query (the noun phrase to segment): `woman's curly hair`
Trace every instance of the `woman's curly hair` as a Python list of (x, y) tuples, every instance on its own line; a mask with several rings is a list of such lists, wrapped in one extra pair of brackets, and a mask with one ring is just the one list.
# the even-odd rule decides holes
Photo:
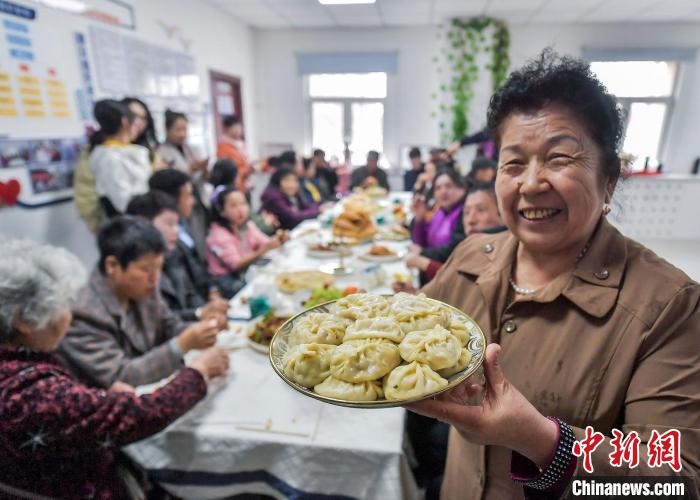
[(509, 75), (505, 83), (491, 98), (487, 116), (487, 125), (498, 145), (500, 141), (501, 127), (506, 118), (513, 112), (534, 113), (552, 103), (563, 105), (579, 116), (587, 131), (599, 147), (602, 154), (603, 177), (608, 180), (616, 181), (620, 176), (621, 170), (619, 151), (624, 130), (624, 123), (621, 109), (615, 97), (611, 95), (593, 73), (588, 63), (579, 59), (559, 55), (548, 47), (540, 55)]

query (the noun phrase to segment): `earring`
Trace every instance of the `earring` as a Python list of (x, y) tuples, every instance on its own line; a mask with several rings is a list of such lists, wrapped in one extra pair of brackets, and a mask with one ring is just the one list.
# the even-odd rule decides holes
[(611, 212), (611, 208), (609, 204), (608, 203), (604, 203), (602, 211), (605, 216), (609, 214)]

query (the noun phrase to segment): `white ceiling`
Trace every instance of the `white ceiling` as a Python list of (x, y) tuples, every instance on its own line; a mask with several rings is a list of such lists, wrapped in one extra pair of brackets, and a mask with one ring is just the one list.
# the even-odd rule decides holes
[(307, 28), (409, 26), (437, 24), (446, 18), (485, 15), (520, 24), (539, 23), (626, 22), (700, 21), (700, 0), (376, 0), (375, 4), (357, 5), (323, 6), (316, 0), (209, 0), (249, 25), (260, 28)]

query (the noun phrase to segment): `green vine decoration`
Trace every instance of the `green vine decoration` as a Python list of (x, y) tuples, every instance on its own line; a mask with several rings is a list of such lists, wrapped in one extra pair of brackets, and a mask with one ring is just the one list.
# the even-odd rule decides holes
[[(446, 34), (446, 44), (442, 51), (442, 58), (435, 56), (434, 61), (438, 63), (437, 73), (442, 73), (443, 69), (440, 65), (441, 59), (450, 71), (450, 81), (439, 86), (442, 93), (450, 92), (452, 97), (449, 107), (451, 119), (451, 134), (447, 131), (445, 121), (440, 122), (443, 141), (457, 140), (469, 131), (469, 109), (474, 97), (474, 85), (480, 74), (480, 63), (484, 60), (479, 56), (484, 52), (490, 52), (491, 56), (490, 61), (485, 64), (485, 69), (490, 71), (492, 90), (496, 91), (505, 80), (510, 62), (508, 54), (510, 43), (510, 35), (505, 22), (486, 17), (479, 17), (467, 19), (452, 19)], [(443, 114), (448, 110), (448, 106), (441, 104), (439, 109)], [(438, 94), (432, 94), (435, 99)]]

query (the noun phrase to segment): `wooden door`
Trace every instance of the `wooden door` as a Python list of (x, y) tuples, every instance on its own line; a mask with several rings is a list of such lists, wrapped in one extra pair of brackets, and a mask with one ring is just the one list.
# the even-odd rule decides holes
[(214, 71), (210, 71), (210, 78), (212, 101), (212, 107), (214, 115), (215, 129), (216, 135), (214, 139), (216, 143), (223, 132), (222, 127), (222, 118), (228, 115), (235, 114), (240, 118), (242, 125), (244, 125), (244, 119), (242, 107), (241, 88), (241, 82), (240, 78), (220, 73)]

